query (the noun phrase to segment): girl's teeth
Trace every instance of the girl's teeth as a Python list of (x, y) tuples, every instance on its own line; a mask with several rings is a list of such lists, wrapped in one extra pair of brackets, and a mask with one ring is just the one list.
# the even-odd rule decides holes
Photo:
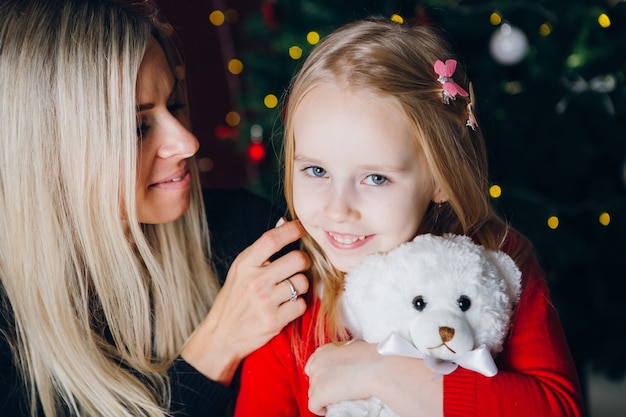
[(366, 237), (362, 236), (351, 238), (344, 237), (335, 235), (331, 233), (330, 234), (330, 235), (333, 239), (339, 243), (344, 244), (352, 244), (365, 238)]

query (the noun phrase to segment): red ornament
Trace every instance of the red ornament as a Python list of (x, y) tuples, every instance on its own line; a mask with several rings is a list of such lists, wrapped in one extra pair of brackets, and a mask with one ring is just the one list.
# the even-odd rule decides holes
[(248, 148), (248, 158), (254, 163), (258, 163), (262, 161), (265, 157), (266, 155), (266, 151), (265, 146), (261, 143), (251, 143), (249, 147)]

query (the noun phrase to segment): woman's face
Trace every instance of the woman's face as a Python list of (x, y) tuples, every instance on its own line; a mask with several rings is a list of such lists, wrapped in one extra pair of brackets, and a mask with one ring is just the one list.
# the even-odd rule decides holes
[(190, 192), (192, 180), (187, 161), (199, 148), (198, 140), (187, 128), (187, 122), (182, 111), (183, 104), (178, 101), (177, 85), (162, 48), (154, 38), (147, 49), (139, 70), (136, 91), (137, 97), (138, 147), (136, 198), (139, 221), (143, 223), (158, 224), (174, 221), (186, 212), (190, 203)]
[(410, 122), (399, 105), (394, 101), (325, 83), (310, 90), (301, 101), (294, 115), (294, 130), (295, 150), (293, 172), (293, 203), (295, 212), (306, 230), (322, 249), (337, 269), (347, 272), (365, 256), (377, 252), (385, 252), (414, 237), (430, 201), (441, 198), (423, 153), (415, 143)]

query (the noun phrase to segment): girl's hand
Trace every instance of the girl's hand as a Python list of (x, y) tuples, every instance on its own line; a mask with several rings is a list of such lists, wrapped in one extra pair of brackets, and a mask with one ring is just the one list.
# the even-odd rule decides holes
[(317, 349), (305, 366), (305, 371), (309, 377), (309, 410), (318, 415), (325, 415), (327, 405), (346, 400), (365, 399), (374, 395), (401, 416), (434, 416), (439, 417), (443, 415), (443, 378), (426, 367), (422, 360), (396, 356), (383, 356), (376, 351), (377, 345), (359, 341), (352, 341), (342, 346), (327, 344)]
[(309, 285), (308, 280), (302, 272), (310, 267), (310, 259), (302, 251), (292, 251), (277, 259), (270, 262), (270, 258), (282, 248), (302, 237), (305, 232), (298, 221), (291, 221), (266, 232), (253, 244), (241, 253), (232, 264), (223, 287), (220, 291), (209, 313), (184, 346), (181, 353), (182, 358), (199, 371), (212, 380), (229, 385), (238, 366), (243, 358), (266, 343), (281, 331), (284, 326), (304, 313), (307, 305), (301, 296), (291, 302), (292, 294), (289, 281), (299, 295), (307, 293)]
[(354, 340), (340, 346), (330, 343), (318, 348), (309, 359), (305, 367), (305, 372), (309, 378), (309, 410), (317, 415), (326, 415), (326, 406), (344, 400), (366, 399), (372, 396), (370, 385), (362, 382), (369, 380), (372, 376), (371, 372), (380, 357), (376, 351), (376, 345)]

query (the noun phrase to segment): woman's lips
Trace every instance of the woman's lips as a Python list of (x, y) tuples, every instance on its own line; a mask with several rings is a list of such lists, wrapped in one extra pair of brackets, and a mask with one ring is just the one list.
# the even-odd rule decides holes
[(186, 170), (180, 174), (176, 174), (176, 175), (165, 180), (152, 184), (150, 187), (174, 189), (186, 188), (190, 186), (191, 182), (191, 176), (190, 171)]

